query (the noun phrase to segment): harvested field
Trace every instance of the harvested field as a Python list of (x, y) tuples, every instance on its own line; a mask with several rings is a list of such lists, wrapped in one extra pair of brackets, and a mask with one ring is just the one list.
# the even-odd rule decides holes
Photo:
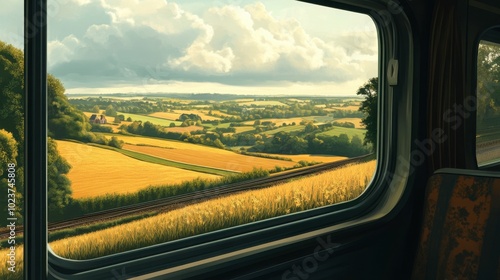
[(218, 176), (150, 163), (134, 159), (114, 151), (77, 143), (57, 140), (58, 150), (61, 155), (65, 158), (72, 167), (67, 177), (72, 181), (73, 198), (93, 197), (110, 193), (124, 193), (135, 192), (150, 185), (171, 184), (194, 179), (199, 177), (209, 179), (217, 178)]
[[(209, 147), (203, 151), (196, 149), (189, 149), (189, 146), (181, 148), (167, 149), (159, 147), (145, 146), (140, 146), (125, 144), (122, 149), (143, 153), (154, 156), (184, 163), (221, 169), (231, 171), (237, 171), (241, 172), (246, 171), (251, 171), (254, 167), (258, 168), (260, 167), (267, 170), (275, 168), (275, 166), (286, 167), (292, 167), (296, 164), (293, 162), (242, 155), (230, 151), (219, 149), (213, 149)], [(198, 146), (196, 145), (190, 144), (193, 146)]]

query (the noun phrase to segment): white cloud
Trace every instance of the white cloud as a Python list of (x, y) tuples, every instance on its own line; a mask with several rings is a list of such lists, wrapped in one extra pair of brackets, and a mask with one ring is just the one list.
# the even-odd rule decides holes
[(91, 40), (92, 42), (104, 45), (109, 42), (109, 37), (111, 36), (122, 37), (121, 31), (117, 27), (104, 24), (100, 24), (102, 25), (93, 25), (88, 28), (85, 37)]
[[(60, 76), (67, 85), (89, 83), (101, 86), (126, 81), (153, 81), (209, 82), (223, 84), (246, 85), (301, 82), (305, 83), (334, 82), (345, 84), (358, 79), (365, 80), (376, 75), (377, 63), (376, 36), (375, 31), (350, 32), (333, 39), (314, 35), (294, 18), (277, 16), (259, 1), (245, 6), (222, 5), (194, 13), (183, 9), (182, 4), (161, 0), (71, 0), (81, 6), (79, 20), (56, 15), (54, 21), (58, 24), (48, 25), (51, 32), (58, 35), (51, 38), (49, 45), (49, 70)], [(97, 11), (101, 14), (99, 22), (87, 22), (89, 14)], [(78, 22), (79, 33), (73, 32), (64, 23)], [(162, 75), (152, 75), (148, 69), (153, 69)]]
[(80, 45), (79, 39), (72, 35), (69, 35), (61, 41), (54, 40), (48, 43), (48, 56), (52, 59), (48, 60), (48, 64), (49, 68), (57, 64), (71, 61)]

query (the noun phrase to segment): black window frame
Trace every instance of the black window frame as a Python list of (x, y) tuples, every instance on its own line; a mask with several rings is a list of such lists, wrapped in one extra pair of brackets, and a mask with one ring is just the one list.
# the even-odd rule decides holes
[[(413, 187), (414, 167), (409, 164), (412, 150), (416, 149), (412, 136), (416, 135), (419, 111), (418, 100), (419, 84), (413, 84), (418, 74), (414, 34), (409, 20), (403, 10), (393, 10), (383, 1), (358, 0), (355, 4), (348, 0), (326, 1), (307, 1), (311, 3), (367, 14), (372, 17), (377, 27), (379, 44), (379, 114), (377, 156), (377, 171), (368, 189), (359, 197), (351, 201), (226, 229), (112, 255), (84, 261), (62, 259), (51, 252), (47, 242), (47, 179), (46, 175), (47, 127), (47, 86), (46, 82), (47, 66), (46, 50), (47, 46), (46, 23), (47, 0), (25, 0), (25, 31), (26, 125), (26, 144), (25, 249), (25, 279), (96, 279), (113, 277), (112, 272), (128, 271), (132, 276), (164, 269), (170, 269), (169, 276), (198, 275), (229, 263), (220, 257), (236, 252), (246, 252), (250, 255), (273, 250), (282, 246), (331, 232), (340, 232), (363, 226), (377, 226), (394, 217), (403, 207)], [(399, 62), (397, 84), (389, 85), (387, 79), (390, 60)]]

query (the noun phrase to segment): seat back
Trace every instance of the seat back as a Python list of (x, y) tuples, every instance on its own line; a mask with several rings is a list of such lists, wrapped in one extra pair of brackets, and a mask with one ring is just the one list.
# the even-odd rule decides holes
[(415, 261), (412, 275), (412, 279), (500, 279), (500, 174), (491, 172), (469, 170), (447, 169), (440, 169), (429, 179), (426, 189), (426, 200), (424, 206), (423, 224), (420, 235), (420, 242)]

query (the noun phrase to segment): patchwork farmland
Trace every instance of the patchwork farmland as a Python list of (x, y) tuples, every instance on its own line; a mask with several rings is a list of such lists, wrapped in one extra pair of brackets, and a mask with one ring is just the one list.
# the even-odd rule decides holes
[[(85, 144), (60, 138), (56, 141), (59, 154), (72, 166), (67, 176), (71, 182), (72, 199), (68, 207), (74, 215), (63, 212), (57, 215), (56, 221), (107, 210), (118, 210), (122, 207), (136, 207), (137, 203), (154, 202), (160, 198), (195, 197), (194, 193), (238, 184), (253, 179), (262, 180), (266, 177), (290, 180), (289, 174), (295, 174), (294, 185), (280, 185), (281, 190), (292, 189), (295, 194), (303, 193), (296, 188), (307, 183), (319, 182), (306, 191), (315, 198), (313, 204), (309, 195), (298, 197), (282, 193), (283, 200), (276, 205), (272, 202), (259, 205), (261, 212), (271, 214), (258, 217), (245, 210), (233, 217), (235, 224), (227, 224), (208, 216), (210, 227), (198, 232), (191, 231), (188, 223), (183, 225), (181, 230), (195, 234), (266, 218), (309, 209), (354, 198), (365, 188), (368, 175), (362, 175), (363, 186), (352, 180), (341, 186), (314, 175), (303, 180), (298, 177), (313, 169), (310, 165), (334, 162), (370, 153), (370, 147), (363, 146), (362, 141), (365, 131), (360, 123), (362, 115), (357, 109), (359, 105), (352, 101), (343, 103), (342, 99), (334, 98), (245, 98), (235, 95), (233, 99), (225, 95), (203, 94), (191, 94), (189, 98), (161, 96), (150, 96), (139, 99), (88, 98), (71, 100), (89, 119), (95, 111), (106, 116), (107, 123), (92, 122), (90, 131), (94, 134), (92, 142)], [(278, 198), (268, 192), (236, 191), (229, 190), (224, 195), (236, 197), (240, 192), (249, 193), (254, 198), (258, 196)], [(189, 212), (191, 208), (182, 205), (194, 205), (200, 201), (186, 201), (175, 207), (186, 207), (166, 213), (171, 218), (177, 211), (180, 216)], [(205, 199), (208, 207), (223, 203), (214, 196)], [(356, 176), (373, 172), (371, 168), (361, 164)], [(335, 200), (328, 196), (334, 193), (329, 190), (321, 194), (322, 188), (338, 188)], [(336, 173), (328, 173), (335, 182), (347, 181)], [(350, 183), (355, 189), (346, 189)], [(339, 107), (354, 110), (338, 110)]]

